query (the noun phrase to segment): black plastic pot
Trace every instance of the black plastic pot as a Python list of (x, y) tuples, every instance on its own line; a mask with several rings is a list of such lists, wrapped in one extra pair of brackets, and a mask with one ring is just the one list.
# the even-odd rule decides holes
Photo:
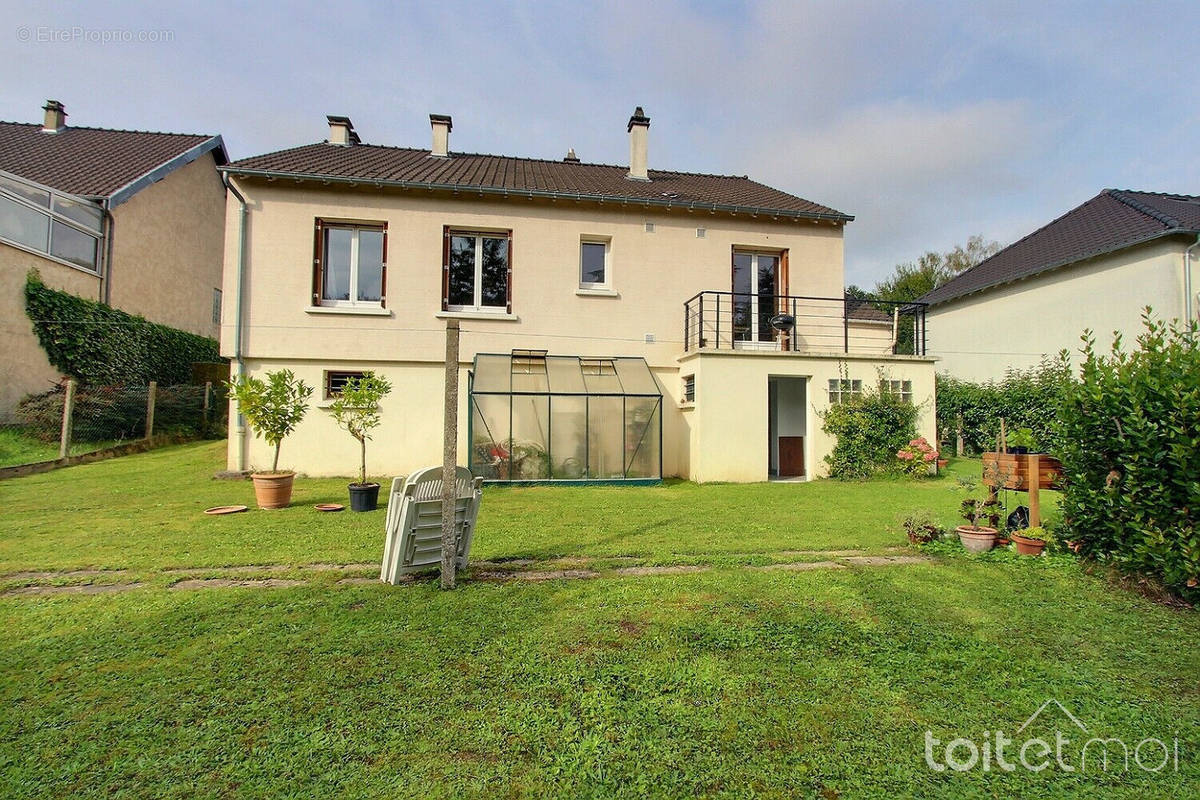
[(376, 483), (356, 484), (349, 484), (350, 504), (351, 510), (361, 512), (372, 511), (377, 508), (380, 485)]

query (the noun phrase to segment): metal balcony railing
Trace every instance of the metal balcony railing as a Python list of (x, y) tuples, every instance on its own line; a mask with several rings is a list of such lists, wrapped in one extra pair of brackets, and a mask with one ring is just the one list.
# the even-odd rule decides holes
[(843, 297), (839, 298), (704, 291), (685, 301), (684, 339), (685, 351), (708, 349), (795, 352), (834, 352), (889, 355), (925, 355), (925, 303)]

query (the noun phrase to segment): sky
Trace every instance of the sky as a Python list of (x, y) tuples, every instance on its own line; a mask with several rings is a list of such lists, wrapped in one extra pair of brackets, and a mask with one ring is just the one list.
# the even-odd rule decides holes
[(46, 98), (64, 102), (73, 125), (221, 134), (233, 159), (326, 139), (325, 114), (349, 115), (365, 143), (429, 147), (429, 112), (453, 115), (452, 150), (558, 159), (572, 146), (584, 162), (628, 163), (627, 119), (639, 104), (650, 118), (650, 168), (742, 175), (856, 216), (845, 235), (846, 282), (871, 287), (900, 263), (962, 243), (974, 233), (1009, 244), (1107, 188), (1200, 194), (1200, 1), (962, 2), (760, 2), (671, 0), (535, 2), (256, 3), (0, 2), (0, 119), (39, 123)]

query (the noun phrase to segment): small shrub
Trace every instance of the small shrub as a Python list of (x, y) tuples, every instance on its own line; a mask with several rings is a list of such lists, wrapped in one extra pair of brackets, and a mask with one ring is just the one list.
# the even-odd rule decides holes
[(899, 471), (911, 477), (925, 477), (929, 475), (930, 466), (937, 460), (939, 454), (927, 441), (924, 437), (918, 437), (909, 441), (907, 445), (899, 449), (896, 453)]
[(1058, 434), (1066, 484), (1060, 506), (1067, 537), (1083, 555), (1111, 565), (1128, 574), (1147, 576), (1189, 601), (1200, 600), (1200, 446), (1200, 349), (1196, 347), (1197, 327), (1155, 322), (1148, 307), (1143, 315), (1145, 330), (1138, 338), (1139, 349), (1127, 354), (1118, 336), (1108, 357), (1096, 352), (1091, 334), (1085, 334), (1080, 383), (1074, 386), (1063, 404)]
[(907, 515), (901, 518), (900, 523), (910, 541), (914, 544), (926, 544), (942, 537), (946, 531), (938, 524), (929, 510), (920, 510)]
[(916, 421), (918, 407), (904, 400), (881, 385), (868, 389), (862, 396), (849, 399), (833, 405), (820, 414), (825, 432), (836, 437), (836, 444), (831, 453), (825, 457), (831, 477), (843, 479), (864, 479), (877, 472), (891, 469), (896, 461), (896, 453), (916, 438)]

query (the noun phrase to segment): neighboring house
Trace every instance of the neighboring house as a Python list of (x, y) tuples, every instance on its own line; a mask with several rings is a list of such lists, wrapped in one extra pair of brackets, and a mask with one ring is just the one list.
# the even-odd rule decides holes
[(214, 337), (218, 334), (225, 209), (224, 188), (217, 167), (228, 161), (221, 137), (67, 126), (63, 104), (52, 100), (46, 103), (43, 125), (0, 121), (0, 319), (6, 344), (0, 361), (8, 377), (0, 387), (0, 417), (8, 414), (25, 394), (50, 390), (61, 376), (48, 362), (25, 313), (23, 288), (28, 270), (37, 268), (46, 284), (188, 332)]
[(1006, 370), (1028, 368), (1066, 348), (1077, 361), (1083, 330), (1091, 329), (1103, 353), (1110, 347), (1114, 330), (1122, 333), (1126, 346), (1133, 346), (1143, 327), (1140, 316), (1148, 305), (1159, 318), (1195, 319), (1197, 311), (1197, 244), (1200, 233), (1200, 197), (1108, 189), (921, 298), (928, 303), (927, 351), (940, 359), (938, 368), (960, 378), (978, 381), (1003, 377)]
[[(222, 350), (247, 374), (287, 368), (317, 388), (314, 408), (282, 449), (285, 464), (315, 476), (353, 473), (358, 445), (334, 426), (326, 407), (345, 379), (370, 369), (385, 375), (394, 386), (367, 459), (373, 473), (401, 474), (441, 461), (445, 329), (448, 319), (461, 320), (460, 461), (488, 479), (639, 480), (677, 475), (703, 481), (750, 481), (819, 475), (833, 443), (821, 431), (820, 412), (883, 377), (921, 406), (920, 432), (933, 438), (933, 364), (921, 355), (893, 355), (898, 328), (920, 327), (921, 307), (907, 305), (895, 316), (887, 306), (843, 301), (843, 227), (852, 217), (744, 178), (647, 169), (648, 118), (638, 109), (628, 123), (630, 167), (582, 163), (572, 151), (561, 161), (450, 152), (451, 118), (431, 114), (432, 148), (416, 149), (363, 144), (348, 118), (331, 116), (329, 141), (240, 160), (223, 168), (230, 182)], [(270, 463), (265, 444), (237, 426), (230, 437), (229, 468), (245, 469)]]

